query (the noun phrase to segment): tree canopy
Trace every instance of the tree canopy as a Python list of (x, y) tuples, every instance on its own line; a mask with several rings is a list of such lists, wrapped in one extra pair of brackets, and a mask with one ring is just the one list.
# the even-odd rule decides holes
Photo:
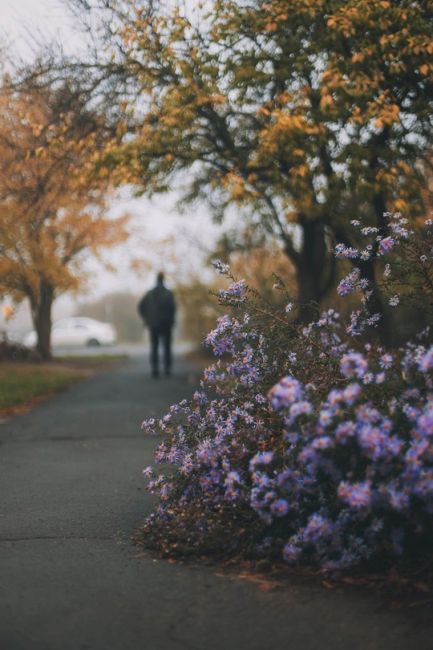
[(103, 2), (112, 11), (107, 21), (113, 68), (125, 80), (119, 146), (113, 145), (103, 162), (116, 168), (119, 182), (128, 179), (148, 193), (167, 190), (178, 172), (186, 172), (185, 192), (188, 198), (204, 197), (220, 214), (228, 204), (241, 204), (264, 226), (278, 233), (297, 271), (301, 299), (319, 301), (333, 281), (333, 262), (329, 250), (334, 234), (345, 240), (348, 219), (362, 215), (384, 229), (383, 212), (398, 210), (412, 216), (422, 212), (423, 166), (419, 164), (427, 149), (431, 132), (433, 75), (431, 31), (433, 4), (430, 0), (402, 0), (398, 3), (372, 0), (294, 0), (246, 1), (218, 0), (188, 15), (176, 8), (172, 12), (157, 3), (139, 3), (126, 0), (120, 4)]

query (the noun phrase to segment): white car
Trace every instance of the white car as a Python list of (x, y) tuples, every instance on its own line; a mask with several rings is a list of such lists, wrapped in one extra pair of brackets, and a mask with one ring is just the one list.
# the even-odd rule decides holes
[[(116, 343), (117, 334), (115, 329), (111, 324), (98, 321), (91, 318), (83, 317), (70, 317), (55, 322), (52, 327), (51, 338), (51, 343), (53, 347), (69, 346), (89, 346), (110, 345)], [(24, 337), (23, 342), (27, 347), (35, 347), (37, 340), (36, 332), (33, 330)]]

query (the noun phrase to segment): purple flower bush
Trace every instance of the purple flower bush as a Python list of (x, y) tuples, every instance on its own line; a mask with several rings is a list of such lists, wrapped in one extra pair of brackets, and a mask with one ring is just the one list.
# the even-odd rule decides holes
[[(242, 281), (235, 280), (219, 297), (234, 312), (221, 318), (206, 340), (218, 360), (208, 368), (193, 399), (174, 405), (162, 420), (143, 422), (144, 431), (165, 436), (156, 452), (155, 462), (169, 467), (164, 474), (145, 468), (149, 490), (158, 496), (158, 505), (145, 524), (146, 542), (170, 552), (245, 554), (283, 559), (290, 564), (308, 563), (332, 572), (425, 549), (433, 537), (433, 352), (427, 331), (398, 350), (384, 349), (374, 334), (382, 317), (368, 309), (373, 288), (362, 275), (362, 262), (374, 258), (382, 267), (383, 291), (398, 297), (396, 282), (392, 281), (394, 256), (409, 257), (413, 266), (414, 246), (426, 288), (433, 269), (431, 221), (426, 223), (421, 236), (410, 232), (403, 217), (389, 215), (386, 236), (355, 221), (362, 247), (336, 246), (336, 257), (348, 260), (353, 267), (336, 288), (341, 297), (354, 293), (359, 297), (359, 309), (354, 310), (346, 324), (333, 308), (305, 327), (297, 325), (290, 295), (281, 308), (270, 307)], [(219, 271), (231, 277), (228, 269), (219, 263)]]

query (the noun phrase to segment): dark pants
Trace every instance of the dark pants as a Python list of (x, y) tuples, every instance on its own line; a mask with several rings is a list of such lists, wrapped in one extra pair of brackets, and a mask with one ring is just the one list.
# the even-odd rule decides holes
[(160, 343), (162, 340), (164, 353), (164, 369), (166, 374), (169, 374), (171, 370), (172, 360), (171, 346), (172, 334), (172, 330), (170, 326), (165, 328), (150, 328), (151, 344), (151, 354), (150, 358), (152, 373), (156, 376), (159, 372), (159, 349)]

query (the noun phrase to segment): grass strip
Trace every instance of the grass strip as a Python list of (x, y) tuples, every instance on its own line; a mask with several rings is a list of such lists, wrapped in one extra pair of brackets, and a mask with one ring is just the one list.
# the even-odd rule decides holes
[(75, 368), (70, 368), (54, 364), (40, 364), (7, 362), (0, 364), (0, 411), (5, 411), (14, 407), (31, 402), (35, 399), (53, 394), (63, 390), (72, 384), (88, 376), (85, 371)]

